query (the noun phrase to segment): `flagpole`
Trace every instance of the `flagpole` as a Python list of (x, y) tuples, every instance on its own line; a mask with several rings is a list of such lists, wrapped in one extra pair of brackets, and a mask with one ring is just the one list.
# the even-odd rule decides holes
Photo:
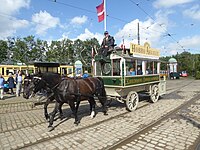
[(106, 6), (106, 0), (104, 0), (104, 31), (107, 31), (106, 24), (107, 19)]

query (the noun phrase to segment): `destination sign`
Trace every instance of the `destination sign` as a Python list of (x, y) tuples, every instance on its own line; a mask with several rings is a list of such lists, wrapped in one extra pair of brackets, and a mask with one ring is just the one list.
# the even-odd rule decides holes
[(156, 49), (150, 48), (150, 44), (146, 42), (145, 41), (144, 46), (139, 45), (132, 43), (130, 43), (130, 53), (134, 55), (132, 56), (143, 56), (155, 58), (159, 58), (160, 54), (160, 51)]

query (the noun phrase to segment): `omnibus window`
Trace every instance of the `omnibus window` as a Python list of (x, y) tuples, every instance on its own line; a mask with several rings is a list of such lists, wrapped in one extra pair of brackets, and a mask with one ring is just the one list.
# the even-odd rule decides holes
[(113, 76), (119, 76), (120, 74), (120, 70), (121, 72), (120, 67), (120, 59), (114, 59), (113, 62)]
[(47, 72), (53, 72), (57, 73), (58, 72), (57, 67), (47, 67)]
[(154, 66), (153, 65), (153, 61), (147, 61), (146, 68), (146, 74), (153, 74)]
[(142, 71), (142, 61), (141, 60), (137, 60), (137, 67), (136, 74), (138, 75), (142, 75), (143, 74)]
[(154, 67), (153, 72), (153, 74), (158, 74), (160, 72), (157, 72), (157, 66), (158, 62), (153, 62)]
[(131, 68), (134, 72), (136, 72), (136, 68), (135, 70), (136, 66), (136, 60), (131, 59), (127, 59), (126, 62), (126, 75), (131, 75), (129, 73)]

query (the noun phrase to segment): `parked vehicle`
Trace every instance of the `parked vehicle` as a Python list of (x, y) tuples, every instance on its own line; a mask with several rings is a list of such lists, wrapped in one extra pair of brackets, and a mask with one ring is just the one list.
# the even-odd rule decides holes
[(182, 77), (187, 77), (188, 75), (187, 71), (182, 71), (181, 74)]
[(170, 75), (170, 79), (179, 79), (180, 78), (180, 74), (177, 72), (171, 72)]

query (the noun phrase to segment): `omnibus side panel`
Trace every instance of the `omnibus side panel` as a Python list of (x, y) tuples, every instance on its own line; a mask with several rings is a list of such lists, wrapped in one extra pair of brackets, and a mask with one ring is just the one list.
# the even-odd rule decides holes
[(159, 94), (160, 96), (166, 94), (166, 80), (161, 80), (159, 84)]
[(102, 76), (104, 83), (105, 87), (106, 85), (113, 86), (123, 86), (123, 78), (120, 76), (116, 77), (118, 76)]
[(159, 75), (151, 75), (143, 76), (139, 76), (135, 75), (137, 76), (125, 76), (125, 85), (124, 86), (136, 85), (139, 84), (148, 83), (156, 81), (160, 82), (159, 81)]

